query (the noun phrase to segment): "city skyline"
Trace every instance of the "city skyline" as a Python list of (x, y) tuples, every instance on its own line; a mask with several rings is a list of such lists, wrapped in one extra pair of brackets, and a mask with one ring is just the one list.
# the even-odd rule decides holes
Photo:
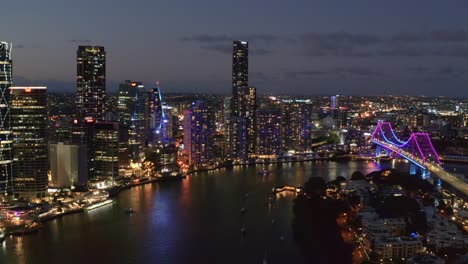
[[(298, 1), (294, 7), (285, 8), (277, 1), (269, 1), (267, 10), (263, 1), (250, 4), (245, 10), (232, 4), (215, 4), (211, 1), (203, 1), (198, 4), (178, 2), (167, 4), (142, 5), (141, 1), (110, 6), (106, 0), (96, 4), (92, 12), (82, 13), (87, 3), (64, 6), (54, 1), (37, 6), (32, 1), (26, 1), (30, 7), (26, 11), (20, 3), (6, 3), (5, 10), (10, 10), (0, 20), (3, 41), (12, 42), (15, 65), (14, 85), (45, 85), (53, 92), (73, 92), (76, 88), (74, 65), (76, 48), (80, 45), (101, 45), (106, 47), (108, 58), (107, 90), (115, 93), (121, 80), (136, 79), (148, 84), (160, 80), (167, 92), (182, 92), (230, 94), (230, 58), (232, 41), (238, 39), (250, 42), (250, 60), (249, 85), (257, 88), (259, 94), (273, 93), (278, 94), (285, 93), (310, 95), (327, 94), (360, 95), (414, 95), (467, 97), (468, 68), (466, 64), (468, 45), (468, 19), (462, 14), (468, 3), (440, 3), (433, 1), (392, 2), (383, 4), (366, 1), (357, 6), (349, 3), (335, 3)], [(23, 15), (22, 23), (12, 23), (19, 10)], [(122, 23), (121, 17), (133, 18)], [(45, 60), (48, 67), (42, 67)], [(115, 24), (122, 25), (116, 30)], [(185, 10), (197, 10), (190, 13)]]

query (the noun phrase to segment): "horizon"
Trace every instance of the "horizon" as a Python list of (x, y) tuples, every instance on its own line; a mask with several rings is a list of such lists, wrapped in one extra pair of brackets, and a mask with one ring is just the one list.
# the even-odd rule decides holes
[[(377, 96), (383, 94), (418, 96), (442, 96), (458, 98), (468, 98), (468, 65), (468, 18), (461, 13), (468, 8), (468, 3), (441, 3), (437, 1), (424, 1), (377, 3), (368, 0), (358, 4), (319, 1), (312, 3), (300, 1), (293, 7), (288, 6), (286, 10), (280, 1), (263, 1), (247, 4), (216, 3), (210, 0), (200, 1), (196, 4), (184, 1), (145, 4), (141, 1), (112, 3), (106, 0), (93, 4), (94, 9), (85, 9), (90, 0), (83, 1), (78, 4), (64, 5), (59, 1), (52, 0), (39, 4), (32, 1), (24, 1), (30, 7), (25, 11), (23, 3), (5, 3), (6, 14), (0, 18), (1, 40), (13, 43), (14, 85), (46, 85), (50, 91), (76, 91), (76, 52), (79, 45), (105, 46), (107, 56), (107, 88), (109, 92), (117, 91), (119, 82), (127, 79), (138, 80), (146, 84), (161, 81), (163, 89), (167, 92), (229, 94), (231, 90), (232, 41), (238, 39), (248, 41), (250, 46), (249, 85), (257, 88), (259, 93), (281, 94), (286, 90), (293, 91), (291, 95), (317, 95), (326, 90), (328, 94)], [(23, 13), (21, 23), (11, 23), (17, 20), (16, 13)]]

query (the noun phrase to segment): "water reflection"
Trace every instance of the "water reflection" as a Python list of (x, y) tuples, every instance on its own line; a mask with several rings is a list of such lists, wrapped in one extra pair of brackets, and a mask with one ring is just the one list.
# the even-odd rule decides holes
[[(295, 186), (301, 185), (311, 176), (319, 176), (328, 181), (340, 176), (348, 178), (356, 169), (366, 173), (383, 168), (395, 167), (405, 170), (409, 166), (405, 163), (343, 162), (318, 162), (292, 163), (262, 166), (241, 166), (206, 172), (194, 173), (181, 182), (167, 182), (144, 185), (124, 191), (117, 196), (113, 205), (92, 212), (72, 215), (46, 223), (38, 234), (16, 238), (8, 238), (0, 251), (0, 263), (86, 263), (104, 257), (106, 263), (261, 263), (266, 254), (270, 262), (283, 263), (303, 262), (291, 234), (292, 204), (295, 194), (286, 192), (275, 196), (271, 196), (271, 189), (276, 186), (286, 185)], [(264, 177), (257, 174), (264, 168), (272, 172)], [(124, 209), (131, 207), (137, 212), (132, 215), (125, 214)], [(247, 231), (244, 237), (240, 230), (245, 226)], [(247, 208), (245, 214), (240, 213), (243, 207)]]

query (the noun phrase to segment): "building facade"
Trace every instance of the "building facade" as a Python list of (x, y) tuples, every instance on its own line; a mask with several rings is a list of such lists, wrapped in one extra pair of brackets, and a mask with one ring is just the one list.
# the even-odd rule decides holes
[(94, 178), (99, 179), (110, 179), (114, 178), (118, 176), (119, 164), (119, 122), (96, 122), (94, 125), (94, 135), (93, 144), (94, 152), (93, 163), (94, 169), (93, 173)]
[(75, 186), (86, 186), (88, 178), (87, 151), (85, 146), (81, 145), (64, 144), (62, 141), (56, 144), (49, 144), (49, 162), (51, 173), (51, 177), (50, 186), (53, 187), (59, 188)]
[(144, 150), (147, 141), (148, 121), (148, 116), (147, 114), (149, 101), (148, 100), (148, 96), (142, 83), (128, 80), (119, 85), (118, 107), (119, 123), (128, 129), (128, 146), (131, 158), (135, 162), (141, 162), (144, 158)]
[(0, 197), (4, 197), (12, 192), (12, 138), (10, 124), (10, 93), (9, 89), (12, 84), (12, 43), (0, 42)]
[(47, 118), (47, 91), (46, 87), (11, 87), (11, 127), (13, 135), (13, 190), (15, 198), (24, 198), (28, 199), (43, 198), (47, 196), (48, 176), (48, 166), (47, 131), (48, 127)]
[(236, 116), (232, 116), (230, 119), (229, 139), (231, 140), (230, 148), (231, 158), (236, 159), (245, 160), (248, 158), (247, 143), (248, 139), (247, 130), (247, 119), (243, 117)]
[(303, 151), (307, 150), (311, 144), (311, 134), (313, 114), (313, 105), (307, 100), (303, 101), (295, 100), (293, 101), (284, 102), (281, 106), (282, 108), (282, 125), (283, 147), (288, 150)]
[(184, 147), (188, 153), (190, 165), (197, 166), (208, 166), (212, 164), (214, 160), (213, 148), (214, 146), (214, 136), (215, 132), (214, 115), (210, 106), (203, 101), (199, 100), (192, 104), (189, 110), (184, 112)]
[(79, 46), (77, 53), (77, 91), (76, 104), (77, 116), (81, 119), (87, 117), (91, 117), (98, 121), (102, 120), (104, 109), (104, 102), (106, 94), (106, 53), (103, 46)]
[(263, 156), (275, 156), (280, 155), (282, 148), (282, 130), (281, 109), (274, 109), (266, 108), (257, 110), (257, 123), (256, 150), (255, 154)]
[(240, 115), (239, 108), (240, 110), (238, 93), (241, 91), (238, 89), (248, 89), (248, 57), (249, 53), (248, 48), (248, 42), (238, 40), (233, 42), (233, 49), (232, 72), (232, 96), (231, 111), (231, 115), (238, 116)]

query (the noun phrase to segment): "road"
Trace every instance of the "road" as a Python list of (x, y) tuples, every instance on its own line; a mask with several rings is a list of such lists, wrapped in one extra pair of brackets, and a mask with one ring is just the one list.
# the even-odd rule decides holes
[(464, 195), (465, 198), (468, 197), (468, 184), (462, 180), (446, 171), (439, 165), (431, 162), (424, 163), (421, 159), (412, 156), (412, 154), (404, 151), (398, 148), (394, 145), (384, 142), (373, 139), (372, 142), (373, 142), (391, 150), (392, 151), (413, 162), (417, 164), (417, 165), (426, 169), (430, 172), (438, 177), (443, 181)]

